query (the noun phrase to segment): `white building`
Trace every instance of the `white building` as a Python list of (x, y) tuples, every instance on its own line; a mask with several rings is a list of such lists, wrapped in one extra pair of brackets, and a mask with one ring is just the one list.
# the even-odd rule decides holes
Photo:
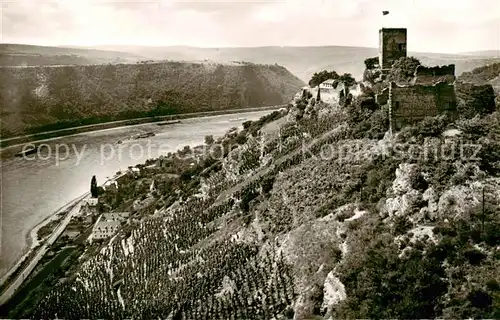
[(110, 237), (116, 233), (119, 229), (122, 221), (126, 220), (129, 216), (129, 212), (107, 212), (109, 213), (104, 213), (99, 217), (92, 230), (92, 232), (89, 238), (90, 241), (100, 239), (105, 239)]
[(354, 97), (359, 96), (362, 92), (360, 84), (357, 83), (347, 88), (346, 87), (343, 82), (334, 79), (330, 79), (323, 82), (319, 85), (321, 100), (328, 103), (333, 103), (335, 104), (340, 102), (341, 98), (345, 96), (350, 93)]
[(341, 82), (335, 79), (328, 79), (321, 83), (319, 86), (320, 89), (337, 89), (337, 88), (340, 83)]

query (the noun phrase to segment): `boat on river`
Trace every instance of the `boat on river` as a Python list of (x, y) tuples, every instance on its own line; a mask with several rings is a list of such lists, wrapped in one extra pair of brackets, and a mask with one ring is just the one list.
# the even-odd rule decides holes
[(246, 118), (240, 117), (238, 118), (234, 118), (229, 120), (229, 122), (233, 122), (242, 121), (246, 120)]
[(158, 126), (162, 126), (167, 125), (180, 123), (182, 121), (178, 120), (172, 120), (174, 121), (169, 121), (158, 123), (157, 124)]
[(134, 136), (134, 139), (139, 139), (148, 138), (156, 135), (155, 134), (155, 133), (151, 131), (151, 132), (142, 133)]

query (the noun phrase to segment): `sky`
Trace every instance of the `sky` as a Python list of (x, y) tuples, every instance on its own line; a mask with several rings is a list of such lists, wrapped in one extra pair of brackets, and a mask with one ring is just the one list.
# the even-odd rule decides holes
[[(378, 47), (378, 28), (383, 27), (408, 27), (408, 51), (451, 53), (500, 49), (500, 0), (268, 0), (254, 1), (234, 0), (230, 1), (142, 0), (129, 1), (91, 0), (1, 0), (1, 42), (46, 45), (71, 45), (88, 46), (111, 45), (148, 45), (157, 46), (184, 45), (204, 47), (257, 46), (314, 46), (333, 45)], [(389, 10), (389, 15), (383, 16), (381, 10)]]

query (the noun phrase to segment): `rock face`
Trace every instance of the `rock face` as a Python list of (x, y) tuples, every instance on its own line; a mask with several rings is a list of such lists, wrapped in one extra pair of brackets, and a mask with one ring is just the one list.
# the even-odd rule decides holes
[(333, 272), (330, 272), (327, 276), (324, 285), (324, 298), (322, 307), (327, 309), (326, 318), (331, 315), (331, 307), (337, 304), (341, 301), (347, 298), (345, 287), (339, 279), (338, 277), (334, 276)]
[(2, 113), (2, 138), (28, 133), (60, 129), (66, 127), (142, 117), (183, 113), (276, 105), (285, 104), (304, 83), (283, 67), (275, 65), (195, 63), (179, 62), (162, 62), (156, 63), (76, 66), (53, 66), (20, 68), (8, 67), (0, 69), (0, 109)]

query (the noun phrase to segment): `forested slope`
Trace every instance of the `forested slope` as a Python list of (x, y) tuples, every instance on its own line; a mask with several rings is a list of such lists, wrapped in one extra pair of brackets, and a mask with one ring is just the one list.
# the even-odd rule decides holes
[(102, 122), (140, 117), (192, 112), (266, 106), (286, 103), (304, 83), (284, 68), (276, 65), (258, 65), (246, 63), (234, 64), (189, 63), (179, 62), (160, 62), (156, 63), (76, 66), (53, 66), (18, 68), (0, 68), (0, 105), (2, 120), (2, 137)]

